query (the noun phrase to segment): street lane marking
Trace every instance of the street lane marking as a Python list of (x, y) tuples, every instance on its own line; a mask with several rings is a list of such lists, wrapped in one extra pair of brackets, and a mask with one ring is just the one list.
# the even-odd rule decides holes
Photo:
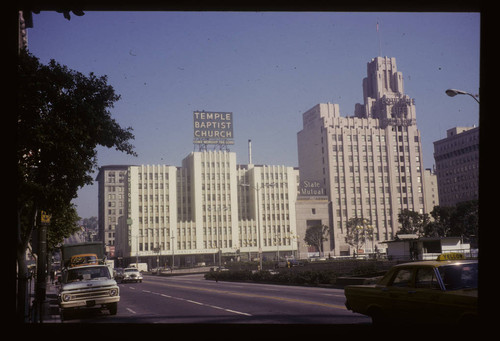
[(250, 314), (246, 313), (233, 310), (228, 309), (224, 309), (225, 311), (230, 312), (237, 314), (243, 315), (246, 316), (253, 316)]
[(127, 307), (126, 310), (127, 310), (132, 313), (135, 314), (137, 314), (135, 311)]
[(250, 314), (246, 313), (229, 309), (224, 308), (212, 305), (206, 304), (201, 304), (215, 309), (222, 310), (233, 313), (248, 316), (253, 316)]
[(347, 310), (346, 306), (320, 302), (311, 301), (307, 300), (290, 298), (257, 294), (237, 292), (216, 289), (195, 287), (183, 285), (179, 285), (168, 283), (160, 283), (156, 282), (155, 284), (159, 284), (164, 286), (180, 288), (202, 291), (239, 296), (257, 298), (262, 298), (295, 303), (299, 303), (326, 307), (344, 310)]
[(335, 297), (345, 297), (345, 295), (335, 294), (322, 294), (320, 295)]
[[(247, 313), (233, 310), (207, 304), (187, 299), (184, 298), (171, 296), (147, 290), (142, 290), (143, 292), (162, 296), (166, 298), (169, 298), (187, 302), (194, 304), (195, 304), (221, 310), (228, 312), (242, 315), (247, 316), (251, 316), (253, 315)], [(134, 313), (131, 309), (127, 308), (126, 309)]]
[(199, 302), (190, 300), (186, 300), (186, 301), (194, 304), (201, 305), (203, 306), (204, 304)]

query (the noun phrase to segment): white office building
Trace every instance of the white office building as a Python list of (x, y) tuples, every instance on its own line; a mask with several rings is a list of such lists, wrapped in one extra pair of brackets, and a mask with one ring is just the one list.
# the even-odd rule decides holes
[(155, 266), (158, 258), (161, 266), (170, 265), (173, 258), (176, 265), (188, 266), (203, 262), (217, 264), (220, 256), (222, 262), (232, 259), (257, 259), (260, 251), (265, 259), (274, 259), (278, 256), (292, 255), (297, 249), (295, 202), (297, 197), (298, 170), (292, 167), (259, 165), (236, 165), (236, 153), (225, 151), (204, 151), (190, 153), (182, 162), (182, 167), (155, 165), (128, 166), (126, 171), (124, 212), (122, 216), (117, 218), (115, 238), (115, 255), (125, 266), (137, 260)]

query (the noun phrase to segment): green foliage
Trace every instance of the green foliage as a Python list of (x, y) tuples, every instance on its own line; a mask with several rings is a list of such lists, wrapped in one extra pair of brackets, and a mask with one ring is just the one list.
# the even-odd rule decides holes
[(421, 214), (417, 212), (405, 209), (398, 215), (398, 221), (401, 225), (401, 229), (398, 232), (398, 234), (415, 234), (419, 236), (423, 235), (425, 231), (425, 227), (430, 222), (428, 214)]
[(269, 283), (286, 284), (312, 285), (327, 284), (334, 284), (336, 279), (337, 275), (333, 270), (315, 270), (297, 271), (289, 270), (273, 272), (267, 271), (266, 270), (258, 271), (242, 270), (244, 271), (208, 272), (210, 273), (205, 274), (205, 279), (227, 281), (249, 281)]
[(122, 129), (112, 117), (109, 110), (120, 97), (107, 82), (107, 76), (98, 77), (91, 73), (88, 77), (59, 64), (52, 59), (47, 66), (40, 64), (37, 58), (27, 53), (20, 53), (18, 76), (17, 145), (18, 175), (20, 182), (21, 199), (32, 198), (39, 201), (51, 201), (57, 198), (67, 202), (75, 197), (78, 188), (93, 182), (90, 173), (97, 167), (96, 146), (101, 145), (134, 155), (133, 147), (128, 141), (134, 138), (131, 128)]
[(460, 203), (452, 207), (435, 206), (430, 214), (432, 218), (432, 221), (427, 214), (420, 214), (414, 211), (404, 210), (398, 215), (398, 221), (402, 224), (402, 228), (398, 232), (398, 234), (412, 233), (420, 236), (431, 237), (448, 237), (452, 236), (456, 237), (473, 238), (477, 238), (479, 231), (479, 202), (475, 200)]
[(52, 215), (50, 224), (47, 230), (47, 246), (48, 250), (52, 250), (66, 238), (70, 236), (79, 230), (78, 220), (80, 219), (77, 213), (76, 209), (73, 204), (69, 205), (56, 211)]
[(355, 217), (350, 219), (346, 224), (347, 230), (345, 238), (346, 243), (354, 247), (355, 252), (363, 245), (369, 240), (373, 240), (373, 227), (370, 221), (364, 218)]
[(106, 75), (99, 77), (91, 73), (87, 76), (63, 66), (52, 60), (45, 66), (37, 58), (23, 50), (18, 56), (17, 75), (17, 108), (16, 112), (17, 134), (16, 154), (17, 174), (17, 254), (19, 273), (26, 273), (24, 254), (41, 209), (53, 216), (48, 231), (51, 245), (74, 232), (78, 218), (71, 201), (77, 194), (78, 189), (93, 182), (91, 174), (97, 167), (96, 146), (105, 146), (132, 155), (136, 155), (129, 141), (133, 139), (132, 128), (123, 128), (112, 118), (109, 110), (120, 97), (108, 83)]
[(328, 226), (324, 225), (318, 225), (314, 226), (311, 226), (306, 229), (306, 233), (304, 239), (304, 240), (308, 245), (315, 246), (319, 252), (323, 253), (323, 242), (328, 241)]

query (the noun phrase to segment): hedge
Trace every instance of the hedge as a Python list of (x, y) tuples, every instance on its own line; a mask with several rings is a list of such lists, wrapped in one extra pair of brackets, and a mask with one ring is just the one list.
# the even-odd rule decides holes
[(330, 285), (335, 283), (337, 275), (334, 271), (330, 270), (314, 271), (316, 270), (298, 271), (282, 271), (278, 272), (242, 270), (240, 271), (209, 272), (205, 274), (205, 279), (227, 281), (248, 281), (285, 284), (302, 284), (315, 285), (326, 284)]

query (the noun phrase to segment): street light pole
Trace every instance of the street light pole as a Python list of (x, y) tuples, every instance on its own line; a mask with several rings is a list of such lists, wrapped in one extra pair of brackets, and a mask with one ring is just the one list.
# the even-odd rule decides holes
[(171, 273), (173, 273), (174, 265), (175, 264), (174, 261), (174, 242), (175, 236), (171, 236), (170, 239), (171, 237), (171, 242), (172, 254), (172, 258)]
[(462, 90), (454, 89), (447, 89), (445, 92), (448, 96), (453, 97), (457, 95), (468, 95), (472, 97), (478, 104), (480, 104), (479, 100), (473, 95), (472, 94)]

